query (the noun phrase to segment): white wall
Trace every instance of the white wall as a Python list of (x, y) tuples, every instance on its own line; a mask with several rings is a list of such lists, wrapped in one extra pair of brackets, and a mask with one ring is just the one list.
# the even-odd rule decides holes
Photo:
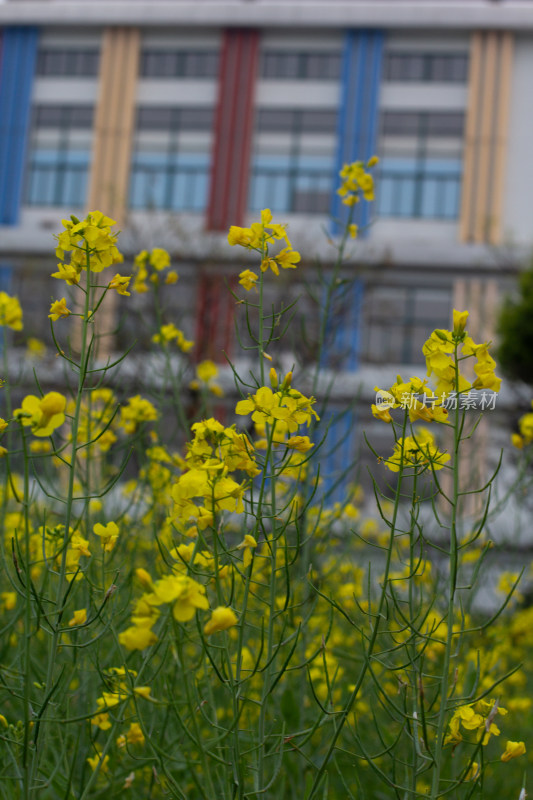
[(533, 36), (517, 36), (515, 40), (515, 54), (513, 64), (507, 153), (503, 203), (503, 243), (516, 243), (533, 246)]

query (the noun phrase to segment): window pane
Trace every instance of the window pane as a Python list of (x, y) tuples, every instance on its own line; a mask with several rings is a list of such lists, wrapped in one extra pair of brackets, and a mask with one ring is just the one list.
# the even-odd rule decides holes
[(456, 137), (463, 137), (464, 115), (462, 112), (431, 112), (427, 114), (427, 132), (429, 136)]
[(257, 130), (267, 132), (288, 132), (292, 130), (294, 123), (294, 112), (289, 110), (277, 109), (260, 109), (257, 114)]
[(38, 54), (36, 71), (38, 75), (45, 76), (78, 77), (87, 77), (96, 76), (98, 72), (99, 58), (98, 50), (45, 49), (41, 49)]
[(189, 78), (210, 78), (216, 76), (218, 67), (218, 53), (213, 50), (184, 51), (178, 50), (146, 50), (141, 53), (140, 71), (141, 77), (160, 78), (184, 77)]
[(466, 54), (434, 53), (420, 53), (416, 54), (396, 52), (387, 54), (384, 69), (385, 79), (389, 81), (416, 81), (421, 82), (425, 81), (444, 82), (466, 82), (467, 76), (468, 58)]
[(337, 113), (333, 111), (304, 111), (301, 112), (301, 130), (306, 133), (335, 133), (337, 122)]
[(339, 78), (341, 62), (340, 56), (336, 53), (282, 52), (265, 52), (262, 57), (260, 69), (261, 77), (269, 79), (310, 80), (335, 80)]
[(382, 130), (384, 135), (405, 136), (417, 136), (420, 123), (420, 114), (416, 112), (401, 112), (385, 111), (382, 116)]

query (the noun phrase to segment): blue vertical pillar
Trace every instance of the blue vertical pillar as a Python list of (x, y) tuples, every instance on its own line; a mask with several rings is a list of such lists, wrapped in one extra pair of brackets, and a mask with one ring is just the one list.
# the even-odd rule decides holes
[(360, 341), (360, 321), (364, 290), (363, 282), (359, 279), (347, 281), (334, 289), (332, 295), (330, 312), (327, 320), (325, 340), (323, 347), (320, 368), (343, 372), (355, 372), (358, 367)]
[[(345, 163), (357, 161), (366, 161), (376, 153), (378, 132), (378, 104), (382, 65), (384, 33), (378, 30), (351, 30), (346, 32), (343, 54), (342, 81), (338, 133), (336, 167), (337, 175)], [(332, 197), (331, 215), (334, 219), (333, 232), (338, 233), (348, 218), (348, 208), (342, 204), (342, 200), (335, 192)], [(369, 219), (369, 204), (361, 201), (355, 208), (354, 222), (360, 226), (360, 235), (364, 235)]]
[[(334, 290), (331, 311), (327, 322), (326, 337), (322, 353), (321, 367), (340, 373), (355, 372), (358, 366), (360, 343), (360, 323), (364, 286), (361, 280), (357, 279), (342, 284)], [(322, 492), (326, 505), (346, 501), (349, 484), (354, 482), (357, 441), (356, 415), (352, 407), (328, 414), (321, 424), (329, 425), (327, 434), (321, 453), (321, 475), (323, 479)], [(355, 401), (353, 396), (346, 403)]]
[(34, 78), (38, 36), (38, 29), (34, 27), (11, 26), (3, 29), (1, 36), (0, 59), (0, 225), (17, 225), (21, 202), (30, 117), (32, 88)]

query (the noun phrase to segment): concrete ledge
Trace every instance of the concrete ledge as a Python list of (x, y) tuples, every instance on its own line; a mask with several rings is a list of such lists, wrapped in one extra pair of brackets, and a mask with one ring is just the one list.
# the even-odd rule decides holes
[(129, 25), (145, 27), (164, 25), (199, 27), (247, 27), (283, 28), (287, 26), (303, 28), (332, 28), (363, 27), (465, 30), (482, 28), (526, 31), (533, 30), (533, 3), (528, 0), (393, 0), (333, 0), (325, 4), (322, 0), (191, 0), (121, 0), (81, 2), (72, 0), (0, 0), (0, 25), (19, 24), (71, 26)]

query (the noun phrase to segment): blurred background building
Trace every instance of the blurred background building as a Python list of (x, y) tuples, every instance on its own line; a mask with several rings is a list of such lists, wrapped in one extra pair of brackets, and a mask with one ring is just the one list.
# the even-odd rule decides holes
[[(44, 303), (59, 292), (49, 275), (55, 266), (52, 236), (61, 218), (98, 208), (121, 222), (123, 247), (130, 253), (155, 246), (168, 247), (181, 280), (165, 294), (172, 318), (196, 343), (196, 360), (209, 357), (222, 364), (234, 350), (235, 301), (223, 285), (249, 264), (225, 242), (228, 226), (249, 224), (267, 206), (278, 222), (288, 222), (292, 241), (304, 258), (301, 267), (271, 286), (282, 298), (301, 296), (302, 328), (286, 357), (308, 365), (314, 358), (314, 323), (322, 289), (316, 270), (317, 256), (327, 277), (336, 253), (327, 238), (338, 234), (346, 210), (335, 192), (342, 163), (378, 155), (375, 204), (356, 213), (361, 237), (350, 246), (328, 335), (328, 365), (343, 374), (333, 392), (340, 408), (364, 386), (390, 385), (399, 370), (408, 377), (424, 363), (419, 349), (432, 328), (450, 326), (452, 307), (471, 310), (470, 331), (476, 340), (493, 339), (498, 303), (529, 254), (532, 242), (533, 131), (533, 3), (529, 0), (310, 0), (3, 0), (0, 4), (0, 287), (21, 296), (27, 336), (49, 337)], [(334, 460), (346, 465), (356, 448), (358, 408), (336, 421)], [(128, 299), (128, 314), (117, 347), (139, 333), (134, 309), (142, 316), (143, 298)]]

